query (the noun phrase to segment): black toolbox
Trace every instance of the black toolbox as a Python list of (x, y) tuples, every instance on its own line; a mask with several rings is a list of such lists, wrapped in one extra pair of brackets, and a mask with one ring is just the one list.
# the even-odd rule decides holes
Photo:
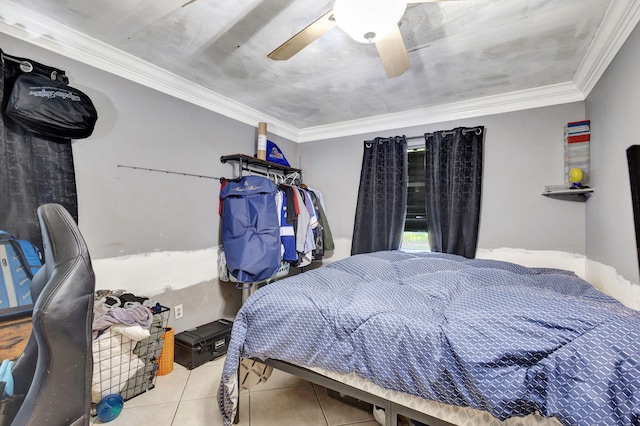
[(190, 370), (226, 354), (231, 335), (233, 321), (224, 319), (220, 319), (213, 322), (190, 329), (175, 335), (174, 344), (174, 361)]

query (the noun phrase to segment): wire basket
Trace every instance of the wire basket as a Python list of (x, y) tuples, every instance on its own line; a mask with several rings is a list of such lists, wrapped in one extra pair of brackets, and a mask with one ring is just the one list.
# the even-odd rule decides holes
[(154, 388), (163, 344), (162, 336), (165, 330), (169, 315), (169, 308), (162, 306), (154, 314), (148, 337), (138, 341), (118, 332), (116, 325), (112, 325), (93, 341), (93, 347), (94, 367), (92, 385), (92, 403), (97, 404), (101, 399), (110, 394), (120, 394), (125, 401)]

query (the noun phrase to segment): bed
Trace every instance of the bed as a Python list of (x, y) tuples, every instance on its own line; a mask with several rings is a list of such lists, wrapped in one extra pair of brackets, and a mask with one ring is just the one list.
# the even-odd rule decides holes
[(437, 253), (410, 253), (391, 251), (352, 256), (320, 268), (267, 285), (248, 298), (236, 316), (218, 393), (218, 403), (226, 426), (232, 424), (238, 408), (240, 360), (257, 360), (373, 403), (386, 409), (386, 425), (395, 425), (397, 413), (434, 424), (461, 424), (470, 419), (477, 424), (508, 422), (515, 424), (628, 425), (640, 423), (640, 313), (601, 293), (569, 271), (545, 268), (530, 268), (495, 260), (470, 260), (459, 256)]

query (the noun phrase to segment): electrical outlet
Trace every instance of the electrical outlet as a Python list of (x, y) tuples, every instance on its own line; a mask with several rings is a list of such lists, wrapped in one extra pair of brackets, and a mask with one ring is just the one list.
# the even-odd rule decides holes
[(175, 320), (179, 319), (183, 317), (183, 305), (181, 304), (174, 306), (174, 318)]

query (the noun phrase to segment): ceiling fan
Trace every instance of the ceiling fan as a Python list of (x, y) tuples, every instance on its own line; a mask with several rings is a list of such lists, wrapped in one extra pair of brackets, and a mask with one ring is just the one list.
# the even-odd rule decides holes
[(364, 43), (375, 43), (379, 55), (382, 61), (387, 77), (392, 78), (399, 76), (411, 68), (407, 51), (398, 24), (404, 13), (408, 4), (419, 3), (426, 3), (456, 0), (336, 0), (333, 9), (326, 13), (268, 54), (269, 58), (273, 60), (288, 60), (314, 41), (336, 26), (342, 29), (356, 41)]

